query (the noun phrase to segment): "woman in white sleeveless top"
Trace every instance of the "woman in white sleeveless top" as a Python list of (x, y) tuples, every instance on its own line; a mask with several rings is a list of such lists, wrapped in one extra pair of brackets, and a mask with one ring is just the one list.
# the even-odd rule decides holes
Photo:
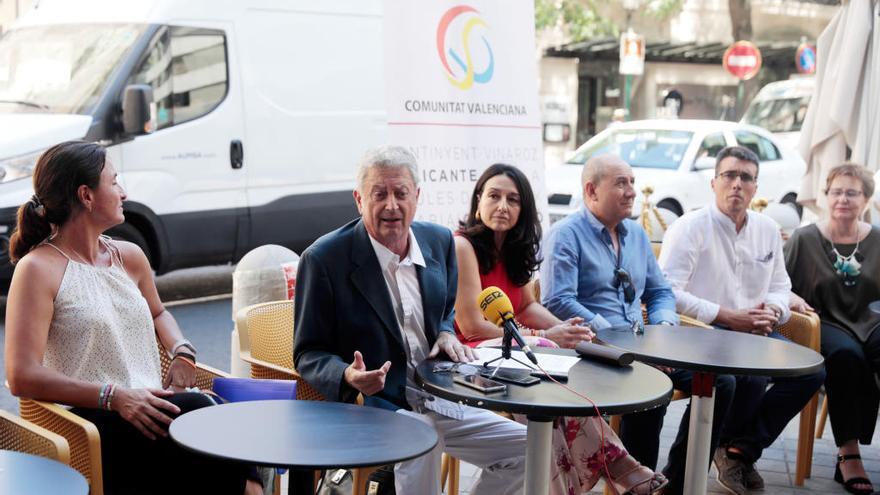
[[(69, 405), (73, 412), (95, 423), (100, 432), (105, 493), (219, 493), (235, 495), (262, 492), (253, 468), (240, 464), (218, 461), (182, 450), (168, 436), (167, 427), (178, 414), (211, 404), (204, 395), (183, 391), (195, 383), (195, 348), (185, 340), (173, 316), (164, 308), (158, 296), (149, 262), (138, 246), (101, 236), (102, 232), (124, 221), (122, 204), (126, 194), (116, 179), (116, 172), (101, 146), (84, 142), (64, 142), (49, 149), (38, 159), (33, 178), (35, 195), (18, 209), (18, 227), (11, 239), (10, 256), (16, 267), (8, 296), (5, 350), (9, 384), (13, 395)], [(156, 337), (174, 357), (168, 374), (163, 383)]]

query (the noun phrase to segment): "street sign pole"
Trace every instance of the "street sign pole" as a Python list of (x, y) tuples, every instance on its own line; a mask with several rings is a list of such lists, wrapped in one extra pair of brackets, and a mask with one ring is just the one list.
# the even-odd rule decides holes
[(738, 121), (741, 118), (744, 110), (745, 90), (745, 84), (744, 80), (740, 79), (738, 83), (737, 91), (736, 108), (736, 117)]
[(626, 113), (626, 117), (625, 117), (627, 121), (631, 120), (630, 114), (631, 116), (630, 107), (631, 106), (630, 99), (631, 88), (633, 75), (631, 74), (625, 74), (624, 95), (624, 106)]

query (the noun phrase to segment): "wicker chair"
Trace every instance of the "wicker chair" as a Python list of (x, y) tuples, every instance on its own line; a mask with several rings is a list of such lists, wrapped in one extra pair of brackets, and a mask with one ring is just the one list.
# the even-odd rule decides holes
[[(78, 416), (57, 404), (36, 400), (21, 398), (20, 403), (20, 413), (22, 418), (63, 437), (69, 445), (69, 464), (84, 476), (89, 484), (91, 495), (103, 495), (103, 481), (99, 432), (94, 424)], [(196, 372), (196, 386), (204, 390), (211, 390), (214, 377), (229, 375), (221, 371), (199, 363)], [(170, 360), (160, 343), (159, 350), (163, 377), (170, 366)]]
[(0, 409), (0, 449), (21, 452), (45, 457), (69, 465), (70, 461), (70, 451), (68, 443), (63, 437), (8, 412)]
[[(800, 415), (796, 465), (795, 485), (802, 486), (805, 479), (811, 477), (812, 458), (814, 443), (813, 431), (816, 425), (816, 415), (818, 407), (818, 391), (802, 410)], [(783, 335), (793, 342), (819, 352), (820, 348), (820, 321), (818, 315), (812, 312), (804, 313), (792, 312), (791, 319), (778, 329), (779, 333)]]
[(326, 400), (319, 392), (304, 381), (294, 368), (293, 361), (293, 336), (294, 320), (293, 301), (275, 301), (252, 305), (241, 309), (236, 315), (236, 326), (239, 334), (240, 358), (251, 365), (251, 377), (257, 379), (274, 379), (297, 380), (297, 400)]

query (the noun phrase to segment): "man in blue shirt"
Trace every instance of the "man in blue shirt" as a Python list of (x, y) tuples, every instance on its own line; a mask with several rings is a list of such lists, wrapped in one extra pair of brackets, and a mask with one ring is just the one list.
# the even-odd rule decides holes
[[(581, 317), (595, 330), (616, 326), (638, 327), (643, 324), (641, 304), (646, 304), (649, 324), (677, 324), (679, 320), (675, 312), (675, 297), (657, 264), (647, 235), (639, 225), (630, 219), (635, 196), (634, 177), (631, 167), (618, 156), (602, 155), (590, 159), (584, 167), (581, 180), (585, 207), (554, 225), (544, 243), (541, 282), (544, 305), (559, 318)], [(656, 469), (659, 447), (659, 438), (666, 407), (623, 416), (620, 437), (630, 454), (646, 466)], [(683, 484), (690, 410), (689, 405), (682, 419), (677, 436), (670, 450), (668, 464), (663, 470), (670, 482), (665, 493), (680, 493)], [(732, 400), (735, 382), (732, 376), (720, 375), (716, 377), (716, 394), (710, 452), (714, 452), (726, 412)], [(690, 392), (692, 380), (691, 371), (664, 369), (669, 375), (676, 389)]]

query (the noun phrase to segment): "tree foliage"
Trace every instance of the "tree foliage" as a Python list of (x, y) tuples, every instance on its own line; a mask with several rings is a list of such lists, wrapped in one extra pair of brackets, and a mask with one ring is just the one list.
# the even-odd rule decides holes
[[(619, 2), (619, 0), (535, 0), (535, 21), (537, 30), (542, 30), (560, 25), (572, 42), (595, 38), (616, 37), (619, 33), (619, 27), (613, 21), (602, 14), (603, 10), (607, 11), (609, 5)], [(640, 10), (640, 14), (649, 16), (659, 20), (665, 19), (681, 10), (683, 0), (642, 0), (643, 6)]]

